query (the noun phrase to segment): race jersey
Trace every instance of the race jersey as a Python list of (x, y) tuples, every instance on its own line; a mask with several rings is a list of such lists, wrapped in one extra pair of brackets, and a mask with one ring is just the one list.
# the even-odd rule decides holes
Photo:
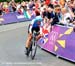
[(43, 20), (41, 16), (37, 16), (32, 20), (31, 25), (32, 23), (32, 27), (35, 27), (42, 26), (42, 20)]

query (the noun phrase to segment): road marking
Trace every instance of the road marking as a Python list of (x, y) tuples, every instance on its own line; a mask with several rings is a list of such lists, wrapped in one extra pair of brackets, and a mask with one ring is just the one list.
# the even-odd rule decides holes
[(38, 65), (42, 65), (42, 63), (40, 62), (0, 62), (0, 64), (21, 64), (32, 65), (30, 64), (34, 65), (34, 64)]

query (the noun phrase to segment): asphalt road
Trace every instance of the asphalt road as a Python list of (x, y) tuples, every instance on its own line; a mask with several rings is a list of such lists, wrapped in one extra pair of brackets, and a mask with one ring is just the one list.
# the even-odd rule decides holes
[[(39, 48), (38, 48), (36, 56), (34, 60), (31, 60), (31, 58), (27, 58), (24, 53), (25, 49), (25, 44), (27, 37), (27, 27), (28, 23), (25, 23), (25, 26), (22, 26), (18, 28), (5, 31), (0, 32), (0, 66), (75, 66), (75, 64), (65, 60), (58, 58), (51, 54), (44, 51)], [(13, 24), (12, 29), (14, 26)], [(21, 24), (16, 24), (19, 25)]]

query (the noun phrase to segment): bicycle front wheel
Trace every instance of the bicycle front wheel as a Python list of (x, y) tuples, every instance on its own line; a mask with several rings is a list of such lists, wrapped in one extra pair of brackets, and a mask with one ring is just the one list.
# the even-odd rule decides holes
[(31, 59), (33, 60), (35, 57), (37, 49), (37, 45), (35, 41), (36, 40), (33, 40), (32, 45), (31, 49), (32, 47), (31, 54)]

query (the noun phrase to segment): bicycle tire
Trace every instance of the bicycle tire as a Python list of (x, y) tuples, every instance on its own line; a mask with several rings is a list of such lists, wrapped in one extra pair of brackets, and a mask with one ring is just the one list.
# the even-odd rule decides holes
[(31, 59), (33, 60), (35, 57), (37, 49), (37, 45), (34, 39), (32, 43), (31, 46), (32, 44), (31, 49)]

